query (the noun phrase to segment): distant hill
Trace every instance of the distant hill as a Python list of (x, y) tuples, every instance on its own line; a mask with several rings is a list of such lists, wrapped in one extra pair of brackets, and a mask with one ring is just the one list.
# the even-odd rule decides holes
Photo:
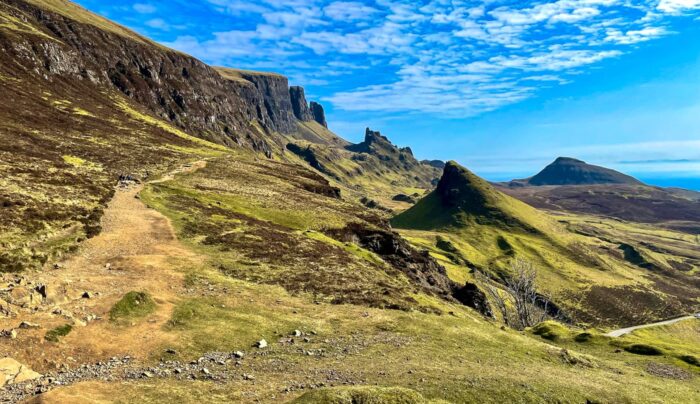
[(400, 228), (432, 230), (451, 227), (465, 227), (471, 224), (492, 225), (503, 228), (524, 230), (531, 233), (536, 231), (529, 216), (537, 214), (536, 210), (500, 192), (486, 181), (455, 162), (450, 160), (445, 166), (443, 174), (438, 183), (437, 188), (411, 208), (394, 218), (391, 223)]
[(606, 184), (616, 184), (643, 185), (637, 179), (614, 170), (603, 167), (592, 165), (577, 159), (566, 157), (559, 157), (553, 162), (536, 175), (526, 180), (527, 185), (541, 186), (548, 185), (583, 185)]

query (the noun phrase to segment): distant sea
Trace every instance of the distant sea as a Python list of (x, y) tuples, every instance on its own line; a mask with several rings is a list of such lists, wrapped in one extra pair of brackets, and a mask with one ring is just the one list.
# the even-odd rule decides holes
[[(640, 175), (636, 175), (632, 174), (632, 176), (649, 185), (664, 187), (671, 187), (680, 188), (700, 192), (700, 178), (684, 177), (668, 177), (664, 178), (654, 177), (647, 177)], [(487, 175), (486, 177), (489, 181), (498, 182), (507, 182), (513, 179), (526, 178), (529, 174), (521, 173), (508, 173), (506, 174), (501, 173), (493, 175)]]
[(673, 187), (686, 189), (700, 192), (700, 178), (646, 178), (641, 176), (637, 178), (643, 182), (647, 184), (652, 185), (663, 187)]

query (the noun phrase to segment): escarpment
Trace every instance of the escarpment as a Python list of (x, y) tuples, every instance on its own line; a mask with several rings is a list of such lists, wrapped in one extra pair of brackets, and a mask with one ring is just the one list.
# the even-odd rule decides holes
[(190, 56), (161, 46), (106, 20), (96, 19), (93, 24), (76, 14), (54, 12), (21, 0), (7, 0), (0, 6), (3, 12), (30, 29), (20, 31), (6, 30), (0, 33), (3, 69), (16, 70), (19, 76), (31, 75), (38, 80), (78, 80), (91, 82), (98, 91), (117, 90), (142, 106), (150, 113), (168, 121), (195, 136), (229, 146), (243, 146), (270, 155), (277, 141), (274, 133), (293, 135), (297, 128), (296, 120), (313, 120), (315, 115), (308, 106), (298, 119), (294, 110), (287, 78), (276, 74), (214, 68)]

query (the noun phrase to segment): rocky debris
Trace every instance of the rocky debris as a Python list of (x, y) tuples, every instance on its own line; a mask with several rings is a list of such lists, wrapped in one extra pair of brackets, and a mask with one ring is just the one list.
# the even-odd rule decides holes
[(264, 339), (262, 339), (256, 343), (256, 347), (262, 349), (262, 348), (266, 348), (268, 345), (267, 341)]
[(292, 108), (295, 116), (298, 120), (303, 121), (311, 121), (315, 119), (308, 104), (305, 96), (305, 92), (303, 88), (299, 86), (291, 86), (289, 89), (290, 96)]
[(0, 359), (0, 387), (11, 385), (37, 379), (41, 377), (41, 374), (35, 372), (30, 368), (11, 358)]
[(233, 357), (237, 359), (241, 359), (245, 356), (244, 352), (240, 351), (236, 351), (232, 353)]
[(118, 178), (118, 185), (123, 188), (129, 187), (129, 186), (137, 184), (140, 184), (141, 182), (135, 175), (129, 174), (120, 174)]
[(397, 233), (388, 229), (371, 228), (359, 223), (351, 223), (344, 228), (327, 230), (326, 233), (337, 240), (344, 242), (352, 242), (378, 255), (396, 270), (403, 273), (426, 292), (451, 301), (458, 301), (477, 310), (484, 315), (488, 316), (492, 315), (490, 307), (485, 297), (481, 298), (482, 292), (474, 285), (469, 286), (459, 285), (448, 278), (446, 269), (431, 257), (428, 251), (419, 251), (415, 249)]
[(43, 306), (54, 305), (66, 302), (69, 298), (67, 290), (42, 283), (37, 282), (25, 276), (10, 275), (1, 277), (0, 286), (0, 316), (6, 316), (8, 317), (15, 316), (20, 310), (31, 311), (39, 309)]
[(310, 104), (310, 107), (313, 118), (316, 122), (327, 128), (328, 127), (323, 106), (321, 104), (312, 101)]
[(647, 364), (646, 371), (650, 374), (659, 377), (671, 379), (683, 380), (687, 380), (692, 378), (692, 374), (686, 370), (670, 365), (652, 362)]

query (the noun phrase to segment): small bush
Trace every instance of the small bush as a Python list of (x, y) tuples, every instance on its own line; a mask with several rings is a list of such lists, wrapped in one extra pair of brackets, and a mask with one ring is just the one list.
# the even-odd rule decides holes
[(626, 351), (634, 354), (643, 355), (656, 356), (664, 354), (660, 349), (650, 345), (642, 344), (634, 344), (628, 346), (624, 348)]
[(72, 330), (72, 326), (69, 324), (65, 324), (65, 325), (57, 327), (53, 329), (48, 331), (45, 335), (45, 340), (52, 342), (58, 342), (60, 338), (69, 334)]
[(151, 313), (155, 310), (156, 304), (147, 292), (138, 292), (132, 291), (123, 296), (112, 308), (110, 311), (110, 320), (116, 322), (122, 320), (128, 320), (143, 317)]
[(574, 341), (581, 343), (586, 342), (592, 340), (594, 336), (589, 332), (583, 332), (578, 334), (574, 337)]

